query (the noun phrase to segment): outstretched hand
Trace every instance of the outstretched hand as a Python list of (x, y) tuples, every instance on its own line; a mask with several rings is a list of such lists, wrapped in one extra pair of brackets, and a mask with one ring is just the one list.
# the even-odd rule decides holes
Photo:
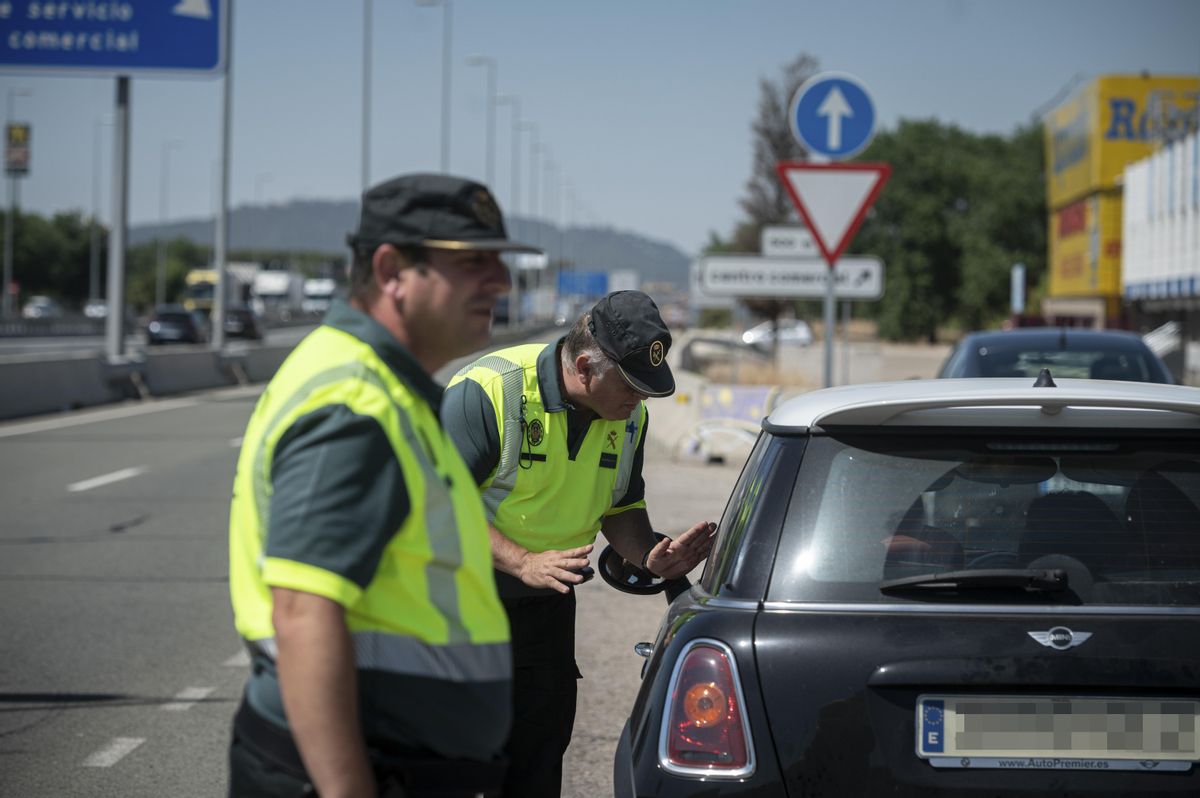
[(686, 575), (709, 555), (716, 529), (716, 524), (711, 522), (699, 522), (673, 540), (667, 539), (661, 540), (650, 552), (646, 560), (647, 569), (657, 576), (668, 580)]
[(527, 552), (522, 559), (518, 576), (525, 585), (536, 588), (551, 588), (561, 593), (568, 593), (571, 585), (579, 584), (584, 581), (584, 576), (575, 572), (589, 564), (588, 557), (594, 547), (590, 545), (566, 550), (550, 550), (537, 553)]

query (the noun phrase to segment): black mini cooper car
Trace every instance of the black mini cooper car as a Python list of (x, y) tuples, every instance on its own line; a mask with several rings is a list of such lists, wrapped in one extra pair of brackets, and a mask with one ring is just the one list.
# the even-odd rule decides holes
[(652, 646), (643, 644), (644, 678), (614, 757), (616, 796), (955, 796), (1200, 795), (1200, 388), (1145, 383), (1060, 379), (1044, 372), (1039, 379), (935, 380), (852, 386), (813, 392), (787, 402), (769, 415), (726, 508), (700, 582), (672, 603)]

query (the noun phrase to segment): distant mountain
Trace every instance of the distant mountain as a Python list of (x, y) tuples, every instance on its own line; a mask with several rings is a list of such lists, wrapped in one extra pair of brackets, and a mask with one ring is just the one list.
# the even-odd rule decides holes
[[(631, 269), (640, 273), (642, 282), (670, 283), (680, 290), (687, 289), (690, 257), (674, 246), (633, 233), (598, 227), (556, 228), (537, 220), (510, 217), (508, 224), (510, 237), (545, 248), (553, 263), (566, 259), (579, 271), (605, 271)], [(231, 210), (229, 244), (231, 250), (246, 249), (347, 254), (345, 236), (357, 224), (358, 202), (352, 201), (295, 200), (287, 203), (263, 206), (242, 206)], [(181, 237), (210, 246), (214, 239), (214, 222), (210, 219), (135, 226), (129, 229), (130, 244), (145, 243), (159, 237), (173, 238)]]

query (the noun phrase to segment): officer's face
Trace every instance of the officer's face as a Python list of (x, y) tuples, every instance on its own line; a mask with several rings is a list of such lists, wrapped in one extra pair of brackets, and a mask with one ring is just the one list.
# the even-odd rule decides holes
[(410, 319), (414, 344), (443, 364), (486, 345), (490, 338), (492, 314), (499, 296), (508, 292), (511, 286), (508, 271), (495, 252), (460, 251), (431, 249), (427, 264), (408, 267), (406, 277), (410, 282), (403, 300), (405, 316)]
[(587, 383), (587, 392), (589, 407), (600, 417), (607, 420), (618, 420), (628, 418), (640, 402), (648, 397), (630, 387), (614, 363), (602, 376), (593, 369)]

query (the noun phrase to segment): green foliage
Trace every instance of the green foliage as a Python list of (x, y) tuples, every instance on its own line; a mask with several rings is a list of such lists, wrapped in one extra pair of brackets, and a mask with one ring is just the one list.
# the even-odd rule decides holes
[(90, 230), (85, 220), (77, 213), (60, 213), (49, 219), (37, 215), (18, 212), (14, 218), (13, 255), (13, 279), (20, 287), (22, 301), (35, 294), (50, 295), (69, 305), (77, 305), (87, 298), (88, 283)]
[(938, 328), (949, 323), (968, 329), (992, 326), (1008, 314), (1010, 267), (1017, 262), (1025, 263), (1029, 284), (1040, 284), (1046, 269), (1046, 219), (1041, 131), (1037, 125), (1019, 129), (1010, 137), (972, 134), (934, 120), (903, 120), (896, 130), (880, 132), (862, 159), (892, 164), (893, 174), (853, 242), (851, 252), (881, 256), (886, 265), (886, 296), (871, 309), (879, 322), (879, 335), (892, 339), (936, 338)]

